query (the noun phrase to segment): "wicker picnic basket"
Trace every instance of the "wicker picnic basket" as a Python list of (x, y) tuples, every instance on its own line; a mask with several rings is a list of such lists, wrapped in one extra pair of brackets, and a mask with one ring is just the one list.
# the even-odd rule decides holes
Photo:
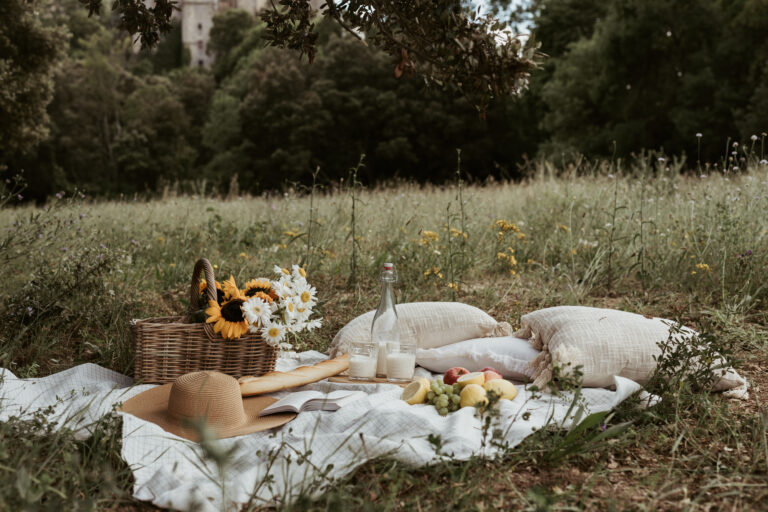
[(144, 383), (167, 383), (186, 373), (204, 370), (218, 371), (238, 378), (245, 375), (259, 376), (275, 369), (277, 349), (268, 345), (261, 335), (248, 332), (238, 339), (228, 340), (214, 332), (211, 324), (192, 322), (191, 315), (200, 309), (199, 299), (199, 285), (201, 273), (205, 275), (207, 299), (216, 301), (216, 289), (213, 269), (208, 259), (202, 258), (195, 263), (190, 292), (190, 314), (186, 316), (150, 318), (132, 321), (132, 326), (135, 354), (135, 379)]

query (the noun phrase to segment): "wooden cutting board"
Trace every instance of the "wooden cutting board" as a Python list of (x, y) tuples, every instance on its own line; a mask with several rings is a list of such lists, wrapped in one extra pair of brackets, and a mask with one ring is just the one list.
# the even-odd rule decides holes
[(340, 375), (329, 377), (327, 381), (332, 382), (350, 384), (393, 384), (397, 385), (401, 387), (405, 387), (411, 382), (399, 383), (388, 382), (386, 378), (375, 378), (371, 380), (353, 380), (348, 377), (348, 375), (340, 374)]

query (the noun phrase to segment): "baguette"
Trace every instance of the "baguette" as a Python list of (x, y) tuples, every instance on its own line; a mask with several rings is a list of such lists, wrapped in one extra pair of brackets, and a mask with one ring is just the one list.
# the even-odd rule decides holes
[(349, 365), (349, 355), (345, 354), (334, 359), (327, 360), (311, 366), (303, 366), (288, 372), (273, 371), (259, 377), (245, 376), (238, 379), (242, 396), (250, 396), (279, 391), (315, 382), (338, 374), (348, 369)]

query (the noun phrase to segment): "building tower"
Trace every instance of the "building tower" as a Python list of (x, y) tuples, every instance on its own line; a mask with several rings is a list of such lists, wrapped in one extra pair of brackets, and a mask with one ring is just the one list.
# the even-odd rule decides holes
[[(216, 56), (208, 52), (209, 33), (213, 23), (213, 18), (216, 13), (225, 9), (234, 8), (245, 10), (255, 15), (260, 11), (268, 6), (269, 0), (180, 0), (182, 44), (189, 51), (190, 59), (190, 65), (194, 67), (210, 67)], [(325, 0), (309, 0), (314, 9), (318, 9)]]

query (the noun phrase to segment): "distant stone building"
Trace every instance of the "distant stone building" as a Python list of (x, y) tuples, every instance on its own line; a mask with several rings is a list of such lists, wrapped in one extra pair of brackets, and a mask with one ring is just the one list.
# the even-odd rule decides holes
[[(265, 7), (269, 5), (269, 0), (181, 0), (179, 4), (181, 21), (182, 43), (189, 52), (191, 66), (210, 67), (216, 56), (208, 52), (209, 33), (213, 23), (213, 17), (217, 12), (231, 8), (238, 8), (256, 14)], [(324, 0), (311, 0), (311, 5), (317, 10)]]

